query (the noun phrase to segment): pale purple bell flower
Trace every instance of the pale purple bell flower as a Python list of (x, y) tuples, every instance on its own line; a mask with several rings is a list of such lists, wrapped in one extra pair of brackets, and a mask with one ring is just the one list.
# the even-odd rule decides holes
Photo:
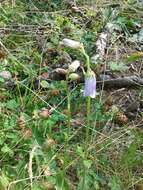
[(88, 96), (92, 98), (95, 98), (96, 96), (96, 79), (95, 75), (93, 71), (92, 71), (88, 72), (88, 73), (85, 77), (85, 84), (84, 89), (83, 96), (87, 97)]

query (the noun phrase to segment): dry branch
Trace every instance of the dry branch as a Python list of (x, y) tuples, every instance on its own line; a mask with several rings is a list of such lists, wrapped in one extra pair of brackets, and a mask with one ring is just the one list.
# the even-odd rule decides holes
[[(104, 87), (107, 88), (132, 88), (143, 87), (143, 78), (141, 78), (137, 76), (133, 75), (134, 76), (128, 76), (116, 78), (108, 79), (109, 80), (104, 80), (104, 78), (107, 78), (106, 75), (105, 76), (102, 80), (98, 80), (98, 77), (97, 80), (97, 86), (99, 87), (104, 84)], [(65, 72), (60, 72), (58, 71), (60, 70), (56, 69), (50, 74), (49, 75), (49, 79), (54, 80), (65, 80), (65, 73), (67, 72), (63, 73)], [(83, 75), (80, 80), (82, 83), (83, 81)]]
[(138, 77), (133, 75), (134, 76), (122, 77), (116, 78), (108, 80), (97, 81), (97, 85), (102, 85), (104, 83), (105, 88), (132, 88), (143, 87), (143, 78)]

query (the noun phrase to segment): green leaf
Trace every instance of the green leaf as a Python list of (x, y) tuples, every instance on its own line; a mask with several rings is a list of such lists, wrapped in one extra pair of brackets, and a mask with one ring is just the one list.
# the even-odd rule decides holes
[(134, 53), (131, 55), (127, 57), (127, 61), (131, 62), (134, 61), (135, 61), (143, 57), (143, 52), (138, 52)]
[(2, 174), (0, 177), (0, 189), (6, 189), (9, 183), (9, 180), (7, 176), (3, 173)]
[(1, 76), (0, 78), (0, 82), (4, 83), (5, 81)]
[(85, 167), (88, 169), (90, 168), (92, 164), (92, 160), (84, 160), (83, 162)]
[(115, 176), (113, 176), (109, 183), (108, 182), (108, 186), (112, 189), (110, 190), (121, 190), (120, 185), (119, 185), (117, 180)]
[(9, 154), (9, 156), (13, 156), (14, 154), (14, 153), (7, 145), (6, 143), (1, 149), (2, 152), (5, 153)]
[(85, 156), (85, 154), (83, 150), (83, 147), (78, 146), (77, 149), (77, 153), (80, 157), (84, 158)]
[(14, 110), (18, 108), (19, 106), (19, 104), (14, 100), (16, 99), (11, 99), (13, 100), (9, 100), (6, 104), (6, 107), (9, 109)]
[(114, 71), (124, 71), (128, 69), (128, 66), (127, 66), (123, 63), (110, 62), (108, 63), (111, 70)]
[(59, 190), (69, 190), (69, 186), (66, 180), (66, 176), (65, 176), (64, 172), (60, 172), (56, 177), (56, 189)]
[(50, 85), (47, 81), (43, 80), (40, 82), (42, 88), (49, 88), (50, 86)]
[(1, 134), (0, 143), (1, 146), (4, 142), (5, 140), (5, 138), (4, 134)]
[(122, 164), (124, 164), (129, 168), (131, 168), (138, 165), (140, 162), (139, 158), (138, 160), (137, 157), (137, 145), (134, 143), (132, 143), (123, 155), (122, 158)]

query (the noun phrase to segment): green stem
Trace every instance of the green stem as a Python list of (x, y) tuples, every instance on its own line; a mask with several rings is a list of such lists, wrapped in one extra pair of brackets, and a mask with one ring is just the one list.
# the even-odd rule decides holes
[[(91, 105), (90, 107), (91, 102), (91, 98), (89, 97), (87, 97), (86, 101), (87, 99), (87, 117), (86, 115), (87, 119), (87, 123), (86, 134), (86, 146), (87, 146), (89, 135), (90, 121), (90, 113)], [(86, 53), (84, 48), (83, 47), (81, 51), (84, 56), (85, 56), (86, 60), (87, 72), (91, 71), (90, 64), (90, 60), (88, 54)]]
[[(86, 118), (87, 119), (86, 123), (87, 121), (86, 126), (86, 136), (85, 151), (85, 159), (88, 159), (88, 146), (89, 138), (90, 120), (91, 106), (91, 99), (92, 98), (88, 97), (86, 99), (86, 107), (87, 111), (86, 115), (87, 113)], [(87, 171), (87, 169), (84, 165), (84, 169), (83, 167), (84, 171), (83, 178), (82, 189), (85, 190), (85, 183)]]
[(68, 75), (67, 73), (66, 80), (67, 84), (65, 85), (67, 85), (66, 89), (67, 93), (67, 105), (68, 117), (68, 121), (67, 126), (70, 134), (70, 127), (71, 113), (71, 106), (70, 97), (71, 93), (70, 95), (70, 90), (68, 84)]
[(88, 54), (85, 52), (84, 47), (81, 51), (84, 56), (85, 56), (86, 60), (86, 62), (87, 70), (91, 70), (90, 65), (90, 60)]
[(68, 86), (67, 89), (68, 87), (67, 94), (67, 102), (68, 116), (68, 127), (70, 130), (70, 124), (71, 116), (71, 112), (70, 99), (70, 91)]
[[(85, 145), (85, 159), (89, 158), (88, 157), (88, 145), (89, 139), (90, 125), (90, 121), (91, 105), (91, 98), (89, 95), (86, 99), (86, 112), (87, 110), (86, 115), (86, 137), (85, 142), (86, 140)], [(88, 55), (85, 51), (83, 47), (81, 51), (82, 53), (85, 57), (86, 61), (87, 70), (87, 74), (89, 74), (88, 72), (92, 71), (91, 70), (90, 65), (90, 60)], [(84, 167), (84, 173), (83, 178), (82, 189), (85, 190), (85, 180), (87, 172), (87, 170), (85, 166)]]
[(87, 121), (86, 134), (86, 149), (88, 145), (89, 135), (90, 124), (90, 120), (91, 106), (91, 97), (87, 97), (86, 99), (87, 103), (86, 101), (87, 106), (86, 110), (87, 108), (87, 113), (86, 117)]

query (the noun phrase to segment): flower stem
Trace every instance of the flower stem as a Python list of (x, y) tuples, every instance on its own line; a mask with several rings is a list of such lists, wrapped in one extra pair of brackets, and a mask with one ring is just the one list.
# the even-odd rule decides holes
[[(86, 108), (87, 110), (86, 115), (87, 113), (86, 118), (87, 119), (86, 123), (87, 121), (86, 126), (86, 139), (85, 142), (86, 140), (85, 147), (85, 158), (83, 159), (88, 159), (88, 148), (89, 136), (90, 122), (90, 112), (91, 102), (91, 98), (88, 96), (86, 99)], [(87, 169), (84, 165), (83, 170), (83, 178), (82, 185), (82, 189), (85, 190), (85, 184), (87, 172)]]
[[(67, 89), (68, 87), (67, 92), (67, 102), (68, 116), (68, 127), (70, 131), (70, 124), (71, 116), (71, 112), (70, 99), (70, 91), (68, 86)], [(68, 85), (68, 84), (67, 83), (67, 85)]]
[[(89, 134), (90, 122), (90, 113), (91, 109), (90, 111), (91, 107), (91, 98), (89, 95), (86, 99), (86, 105), (87, 113), (86, 118), (87, 122), (86, 125), (87, 123), (86, 132), (86, 147), (85, 147), (87, 151), (88, 142), (89, 138)], [(86, 61), (87, 73), (88, 75), (91, 70), (90, 63), (90, 59), (88, 55), (85, 51), (84, 47), (81, 49), (81, 53), (85, 56)]]
[(88, 72), (90, 69), (91, 71), (90, 64), (90, 60), (88, 55), (85, 51), (83, 47), (81, 51), (82, 53), (85, 57), (86, 59), (86, 64)]
[(71, 107), (70, 96), (70, 94), (71, 96), (70, 91), (68, 83), (68, 75), (70, 74), (67, 74), (66, 79), (66, 84), (67, 98), (67, 108), (68, 114), (67, 125), (69, 133), (70, 133), (70, 127), (71, 113)]
[[(86, 137), (85, 142), (85, 159), (88, 159), (88, 145), (89, 139), (90, 125), (90, 121), (91, 105), (91, 98), (92, 97), (88, 96), (86, 98), (86, 135), (85, 139)], [(88, 55), (85, 51), (84, 46), (81, 50), (81, 52), (85, 57), (86, 61), (87, 73), (84, 74), (89, 74), (91, 71), (90, 63), (90, 59)], [(82, 189), (85, 190), (85, 184), (87, 172), (87, 169), (84, 165), (84, 171), (83, 169), (84, 173), (83, 178)]]
[(86, 110), (87, 108), (87, 112), (86, 115), (87, 113), (86, 117), (87, 121), (86, 134), (86, 148), (88, 145), (89, 135), (90, 123), (90, 119), (91, 105), (91, 97), (88, 96), (86, 99), (86, 104), (87, 104), (86, 108), (87, 106)]

